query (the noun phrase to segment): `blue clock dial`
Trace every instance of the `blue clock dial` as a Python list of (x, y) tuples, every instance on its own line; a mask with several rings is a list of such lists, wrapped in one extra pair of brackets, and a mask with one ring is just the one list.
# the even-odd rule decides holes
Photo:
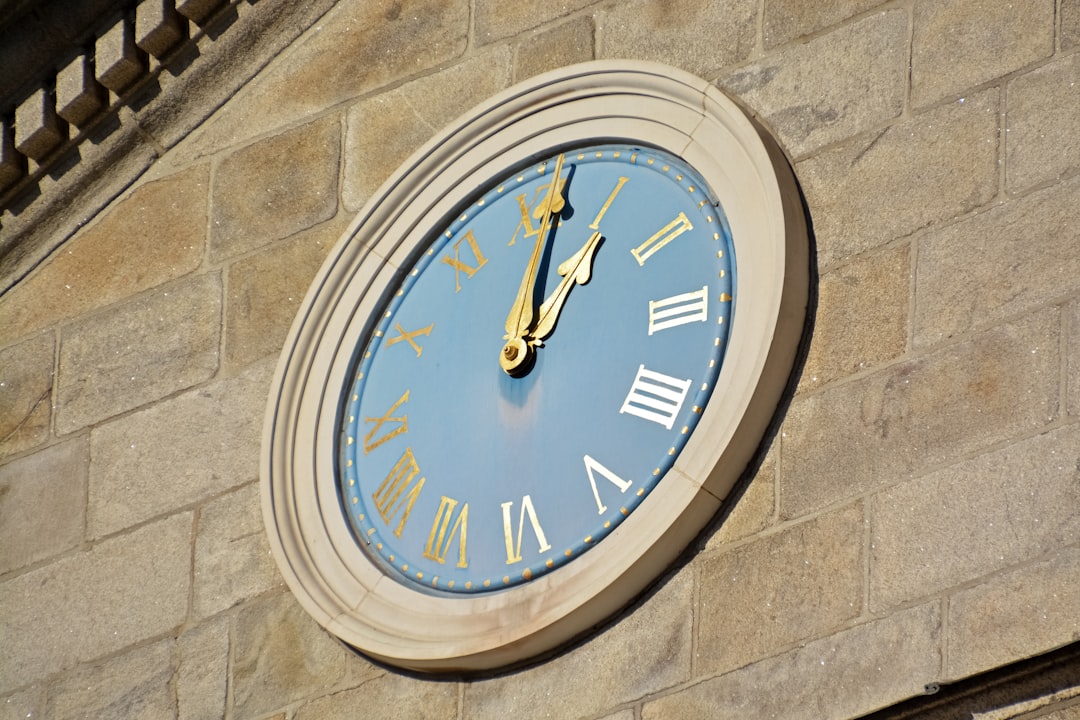
[(725, 214), (704, 182), (683, 161), (651, 149), (619, 145), (574, 148), (506, 173), (439, 229), (387, 299), (371, 334), (357, 349), (355, 367), (343, 405), (339, 450), (339, 491), (354, 533), (373, 560), (398, 581), (428, 593), (485, 593), (534, 580), (587, 552), (611, 533), (663, 479), (696, 426), (723, 362), (736, 296), (735, 260)]

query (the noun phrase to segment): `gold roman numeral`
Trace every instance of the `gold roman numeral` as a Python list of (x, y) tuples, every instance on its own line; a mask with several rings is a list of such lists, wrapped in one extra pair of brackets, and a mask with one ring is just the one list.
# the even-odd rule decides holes
[[(518, 203), (521, 219), (515, 229), (508, 246), (513, 246), (516, 242), (519, 232), (523, 230), (522, 239), (536, 236), (541, 228), (532, 224), (533, 215), (539, 203), (545, 200), (550, 189), (550, 184), (545, 184), (535, 190), (531, 205), (526, 200), (526, 192), (515, 197)], [(567, 178), (560, 178), (558, 191), (560, 195), (563, 191)], [(553, 221), (557, 221), (557, 218), (553, 217)]]
[(406, 448), (405, 452), (373, 494), (373, 499), (379, 514), (389, 527), (396, 517), (401, 516), (397, 525), (393, 532), (396, 536), (400, 537), (415, 502), (426, 480), (423, 476), (413, 482), (420, 471), (411, 448)]
[(445, 564), (446, 557), (456, 536), (458, 540), (459, 547), (457, 567), (464, 568), (468, 567), (466, 549), (469, 504), (465, 502), (455, 516), (454, 511), (458, 504), (458, 500), (443, 496), (435, 516), (423, 555), (427, 558), (435, 560), (441, 564)]
[(623, 186), (629, 179), (628, 177), (620, 176), (615, 187), (612, 191), (603, 205), (592, 223), (588, 227), (593, 230), (599, 230), (599, 224)]
[(630, 251), (640, 265), (643, 266), (646, 260), (683, 233), (694, 228), (683, 211), (678, 216), (639, 246)]
[(517, 239), (519, 231), (525, 230), (522, 236), (523, 239), (537, 235), (539, 231), (539, 227), (534, 227), (531, 221), (531, 214), (532, 208), (539, 199), (539, 195), (543, 188), (539, 188), (534, 195), (533, 204), (529, 205), (526, 201), (526, 194), (522, 193), (516, 197), (519, 207), (521, 218), (508, 244), (510, 246), (514, 245)]
[(434, 326), (433, 323), (424, 328), (410, 332), (405, 331), (399, 323), (395, 323), (395, 329), (399, 332), (398, 336), (387, 339), (387, 347), (405, 341), (415, 350), (417, 358), (421, 356), (423, 348), (416, 342), (415, 338), (419, 336), (429, 336)]
[[(454, 257), (444, 256), (441, 261), (455, 269), (455, 292), (459, 292), (462, 286), (460, 280), (461, 273), (465, 273), (466, 277), (470, 278), (488, 262), (480, 248), (471, 229), (453, 245)], [(460, 248), (462, 240), (466, 241), (474, 258), (476, 265), (469, 265), (460, 259)]]
[[(371, 417), (365, 417), (365, 423), (375, 423), (374, 427), (364, 436), (364, 451), (365, 455), (382, 444), (394, 437), (408, 431), (408, 415), (393, 417), (392, 413), (401, 405), (408, 402), (410, 391), (406, 390), (403, 395), (399, 398), (383, 416), (375, 418)], [(383, 425), (388, 422), (397, 423), (395, 427), (376, 440), (375, 436)]]

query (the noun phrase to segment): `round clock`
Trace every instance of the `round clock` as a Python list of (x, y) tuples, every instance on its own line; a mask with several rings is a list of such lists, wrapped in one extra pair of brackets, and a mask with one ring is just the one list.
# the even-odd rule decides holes
[(413, 156), (366, 206), (327, 260), (306, 299), (282, 356), (267, 417), (263, 463), (264, 513), (275, 556), (299, 602), (331, 632), (380, 660), (419, 670), (477, 670), (507, 665), (547, 651), (584, 631), (627, 602), (653, 580), (712, 516), (757, 449), (790, 373), (806, 310), (807, 246), (801, 206), (789, 168), (771, 140), (714, 87), (672, 69), (644, 63), (589, 63), (542, 76), (504, 93), (472, 112)]

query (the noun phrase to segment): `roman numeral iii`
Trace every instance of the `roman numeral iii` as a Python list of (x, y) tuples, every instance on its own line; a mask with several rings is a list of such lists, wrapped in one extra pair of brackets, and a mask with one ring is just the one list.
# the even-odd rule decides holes
[(707, 320), (707, 305), (708, 289), (706, 285), (698, 291), (680, 294), (660, 300), (649, 300), (649, 319), (648, 334), (652, 336), (656, 332), (692, 322), (703, 322)]
[(682, 380), (647, 369), (640, 364), (631, 388), (619, 412), (631, 414), (661, 425), (670, 430), (674, 423), (688, 392), (692, 381), (690, 379)]

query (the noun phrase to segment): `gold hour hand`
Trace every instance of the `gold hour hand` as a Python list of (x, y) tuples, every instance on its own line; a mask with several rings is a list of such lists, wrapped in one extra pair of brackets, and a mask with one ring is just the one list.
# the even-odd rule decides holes
[(598, 231), (593, 233), (583, 246), (572, 256), (558, 266), (558, 274), (564, 278), (555, 289), (541, 305), (539, 311), (539, 320), (529, 335), (529, 345), (538, 346), (550, 335), (554, 328), (562, 308), (574, 284), (586, 284), (591, 276), (591, 267), (594, 256), (603, 238), (602, 234)]
[(512, 375), (523, 372), (532, 351), (524, 338), (534, 321), (534, 299), (537, 270), (553, 219), (565, 206), (562, 194), (563, 182), (560, 178), (565, 154), (560, 154), (556, 161), (552, 180), (545, 198), (537, 207), (533, 217), (541, 219), (534, 248), (506, 322), (506, 343), (500, 353), (499, 362), (504, 371)]

